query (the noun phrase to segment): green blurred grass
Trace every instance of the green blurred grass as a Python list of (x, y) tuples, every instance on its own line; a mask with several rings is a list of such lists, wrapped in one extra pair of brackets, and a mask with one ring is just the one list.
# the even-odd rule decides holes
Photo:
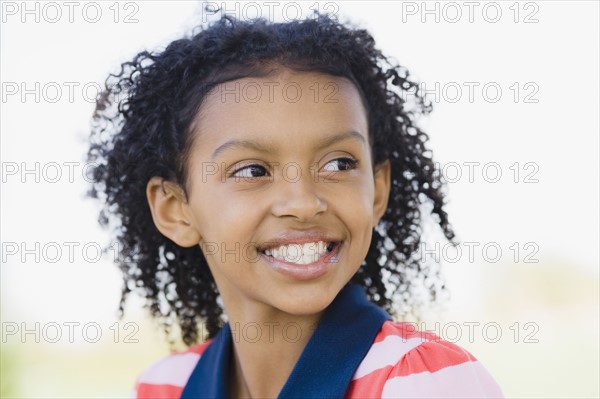
[(0, 345), (0, 398), (8, 398), (16, 396), (18, 393), (16, 383), (17, 377), (21, 371), (21, 365), (18, 357), (19, 349), (16, 347), (5, 345)]

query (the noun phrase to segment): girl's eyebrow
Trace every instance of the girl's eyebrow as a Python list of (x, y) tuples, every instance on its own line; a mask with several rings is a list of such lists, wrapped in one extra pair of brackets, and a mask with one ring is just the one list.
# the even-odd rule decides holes
[[(229, 149), (235, 149), (237, 148), (254, 150), (254, 151), (266, 153), (271, 153), (275, 152), (274, 148), (270, 145), (259, 141), (239, 140), (233, 139), (221, 145), (212, 153), (212, 161), (221, 153)], [(341, 141), (350, 140), (358, 140), (362, 145), (366, 145), (365, 137), (361, 134), (355, 131), (349, 131), (347, 132), (341, 133), (321, 139), (315, 146), (315, 148), (326, 148)]]
[(364, 136), (356, 131), (350, 131), (341, 133), (331, 136), (326, 137), (320, 140), (314, 148), (325, 148), (344, 140), (357, 140), (363, 145), (367, 144)]
[(227, 142), (221, 145), (213, 152), (212, 159), (213, 160), (221, 153), (229, 149), (237, 149), (235, 148), (248, 149), (265, 153), (274, 152), (273, 147), (267, 144), (258, 141), (240, 140), (234, 140), (227, 141)]

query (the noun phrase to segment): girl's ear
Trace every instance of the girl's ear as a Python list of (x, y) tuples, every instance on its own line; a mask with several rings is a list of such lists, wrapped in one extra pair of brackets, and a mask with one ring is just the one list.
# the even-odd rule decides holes
[(150, 207), (154, 223), (160, 232), (165, 236), (180, 246), (185, 247), (190, 247), (198, 245), (201, 237), (191, 220), (187, 206), (187, 200), (184, 192), (178, 184), (168, 181), (161, 177), (153, 177), (148, 181), (146, 192), (148, 203)]
[(375, 192), (373, 208), (373, 228), (375, 228), (384, 214), (387, 208), (390, 193), (391, 181), (391, 165), (389, 160), (387, 160), (375, 167), (374, 178)]

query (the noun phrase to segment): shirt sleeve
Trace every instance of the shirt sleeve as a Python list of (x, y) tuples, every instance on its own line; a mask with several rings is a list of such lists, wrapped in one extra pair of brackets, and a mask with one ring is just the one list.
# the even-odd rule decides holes
[(414, 325), (406, 322), (385, 322), (370, 349), (357, 369), (346, 393), (345, 398), (503, 398), (504, 396), (500, 387), (480, 362), (466, 350), (459, 346), (444, 340), (432, 333), (417, 331)]
[(381, 398), (398, 398), (402, 397), (419, 398), (504, 398), (502, 390), (484, 366), (472, 355), (467, 351), (459, 346), (443, 340), (426, 341), (408, 351), (390, 371), (383, 385)]
[(200, 354), (192, 350), (181, 353), (173, 354), (162, 359), (153, 364), (144, 370), (137, 379), (134, 388), (132, 396), (135, 399), (176, 399), (180, 398), (187, 381), (200, 357)]

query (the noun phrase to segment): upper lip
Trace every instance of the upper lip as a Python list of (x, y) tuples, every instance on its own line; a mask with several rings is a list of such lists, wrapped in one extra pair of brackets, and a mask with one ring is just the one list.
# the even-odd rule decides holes
[(341, 239), (328, 232), (321, 230), (306, 230), (304, 231), (294, 230), (280, 232), (277, 236), (273, 237), (258, 245), (258, 250), (263, 252), (268, 249), (276, 248), (283, 245), (302, 244), (322, 241), (330, 243), (331, 242), (340, 242)]

